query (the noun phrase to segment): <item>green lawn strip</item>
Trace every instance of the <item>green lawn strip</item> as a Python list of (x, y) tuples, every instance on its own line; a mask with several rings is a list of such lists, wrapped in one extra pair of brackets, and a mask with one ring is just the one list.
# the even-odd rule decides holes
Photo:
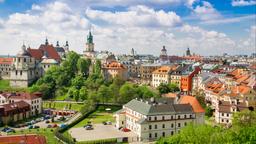
[(62, 143), (57, 140), (59, 139), (56, 139), (53, 132), (55, 130), (51, 129), (43, 129), (39, 128), (41, 129), (29, 129), (17, 131), (15, 133), (11, 133), (7, 135), (13, 135), (28, 134), (37, 134), (45, 136), (45, 137), (47, 141), (47, 143), (52, 144), (60, 144)]
[[(82, 127), (88, 123), (89, 121), (93, 123), (94, 124), (103, 123), (101, 122), (108, 121), (115, 122), (115, 120), (113, 116), (113, 112), (114, 112), (120, 109), (120, 107), (106, 107), (100, 106), (97, 110), (88, 117), (80, 122), (76, 125), (74, 126), (75, 128), (80, 127)], [(112, 110), (108, 112), (106, 112), (105, 108), (109, 108)]]

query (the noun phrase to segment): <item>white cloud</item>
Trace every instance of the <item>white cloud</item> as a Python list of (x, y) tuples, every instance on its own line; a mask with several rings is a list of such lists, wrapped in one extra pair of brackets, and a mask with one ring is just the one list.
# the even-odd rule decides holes
[(232, 0), (232, 4), (231, 2), (232, 6), (247, 6), (256, 5), (256, 1), (254, 0)]
[(158, 26), (174, 27), (181, 24), (181, 20), (179, 16), (174, 12), (164, 12), (163, 10), (157, 11), (155, 11), (155, 10), (145, 6), (139, 5), (140, 6), (130, 7), (128, 11), (122, 12), (109, 12), (97, 10), (87, 9), (86, 11), (86, 15), (89, 19), (102, 21), (108, 23), (112, 25), (130, 26), (134, 26), (145, 27), (143, 26), (150, 27), (160, 27)]
[[(40, 44), (44, 42), (44, 38), (47, 36), (50, 42), (55, 44), (58, 39), (62, 45), (64, 41), (69, 40), (71, 49), (81, 53), (84, 49), (88, 30), (92, 25), (92, 31), (94, 36), (95, 48), (97, 50), (109, 50), (115, 53), (128, 53), (132, 47), (139, 53), (144, 53), (158, 55), (162, 46), (165, 45), (170, 55), (182, 55), (185, 51), (187, 46), (191, 47), (192, 52), (198, 53), (206, 55), (212, 54), (219, 54), (224, 52), (228, 52), (232, 53), (236, 49), (242, 52), (243, 48), (235, 46), (238, 45), (227, 35), (223, 33), (211, 30), (210, 31), (197, 26), (197, 27), (186, 24), (184, 25), (180, 17), (175, 12), (167, 12), (159, 10), (155, 10), (146, 6), (131, 6), (125, 11), (106, 11), (94, 9), (88, 9), (84, 7), (83, 11), (76, 11), (77, 8), (63, 2), (54, 2), (44, 5), (34, 5), (28, 12), (11, 14), (7, 20), (0, 20), (0, 26), (5, 26), (0, 29), (0, 44), (7, 49), (0, 48), (0, 54), (7, 54), (9, 53), (14, 54), (18, 52), (23, 40), (33, 48), (37, 48)], [(206, 2), (205, 6), (209, 7)], [(165, 1), (160, 0), (161, 3)]]
[(2, 3), (6, 0), (0, 0), (0, 3)]
[(200, 20), (205, 21), (221, 18), (221, 14), (213, 7), (211, 3), (204, 1), (202, 1), (202, 5), (197, 5), (193, 10), (194, 13), (196, 17), (198, 17)]

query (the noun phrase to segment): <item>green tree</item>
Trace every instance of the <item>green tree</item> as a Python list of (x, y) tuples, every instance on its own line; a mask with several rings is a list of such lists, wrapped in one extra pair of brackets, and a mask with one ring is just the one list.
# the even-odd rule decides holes
[(111, 92), (107, 86), (103, 85), (101, 85), (98, 91), (97, 96), (99, 100), (103, 103), (104, 103), (108, 102), (111, 97)]
[(159, 92), (161, 95), (167, 93), (171, 92), (170, 91), (170, 89), (168, 85), (169, 84), (161, 83), (157, 88)]
[(79, 58), (77, 64), (77, 68), (79, 73), (83, 75), (81, 76), (87, 77), (89, 74), (89, 68), (91, 63), (89, 59)]
[(80, 75), (77, 75), (76, 77), (71, 80), (71, 85), (77, 89), (80, 89), (84, 84), (84, 80), (85, 82), (84, 78)]
[(133, 84), (127, 83), (126, 83), (123, 85), (122, 86), (119, 91), (120, 97), (119, 102), (124, 103), (128, 102), (129, 101), (138, 96), (136, 90), (136, 89)]
[(213, 114), (213, 109), (209, 106), (207, 106), (205, 110), (205, 115), (209, 117), (211, 117)]
[(177, 84), (173, 83), (169, 83), (171, 84), (168, 84), (169, 90), (171, 92), (176, 92), (180, 91), (180, 90)]
[(233, 121), (232, 121), (234, 126), (244, 127), (248, 127), (255, 126), (256, 124), (256, 112), (254, 111), (246, 110), (242, 110), (244, 111), (234, 113), (233, 116)]
[(88, 92), (86, 87), (84, 86), (80, 89), (79, 94), (79, 96), (82, 101), (83, 99), (83, 101), (87, 99), (88, 95)]

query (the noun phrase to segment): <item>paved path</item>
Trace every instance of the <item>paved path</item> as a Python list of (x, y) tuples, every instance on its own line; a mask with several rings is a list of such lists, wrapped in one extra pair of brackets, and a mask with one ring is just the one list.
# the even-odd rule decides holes
[(67, 125), (71, 123), (77, 119), (81, 116), (83, 115), (79, 112), (78, 112), (74, 115), (66, 122), (64, 123)]

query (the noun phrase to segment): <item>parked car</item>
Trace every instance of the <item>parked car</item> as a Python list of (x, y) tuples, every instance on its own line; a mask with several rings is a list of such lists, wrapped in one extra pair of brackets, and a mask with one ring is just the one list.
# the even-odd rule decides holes
[(88, 125), (84, 127), (86, 128), (84, 129), (89, 130), (93, 130), (93, 126), (92, 125)]
[(34, 129), (37, 129), (41, 127), (36, 125), (35, 124)]
[(108, 124), (106, 125), (112, 125), (112, 122), (110, 121), (105, 122)]
[(50, 125), (47, 125), (47, 128), (52, 128), (52, 125), (48, 124)]
[(53, 124), (52, 127), (54, 128), (59, 126), (57, 124)]
[(8, 127), (6, 127), (4, 128), (0, 131), (5, 132), (11, 128)]
[(10, 128), (10, 129), (7, 130), (6, 133), (15, 132), (15, 130)]
[(29, 129), (33, 129), (33, 125), (29, 125), (28, 128)]
[(102, 123), (103, 125), (107, 125), (107, 122), (103, 121)]
[(48, 120), (46, 120), (45, 123), (50, 123), (50, 121)]
[(31, 124), (35, 124), (37, 122), (35, 120), (31, 120), (30, 122)]
[(129, 132), (131, 131), (127, 128), (123, 128), (122, 131), (125, 132)]

